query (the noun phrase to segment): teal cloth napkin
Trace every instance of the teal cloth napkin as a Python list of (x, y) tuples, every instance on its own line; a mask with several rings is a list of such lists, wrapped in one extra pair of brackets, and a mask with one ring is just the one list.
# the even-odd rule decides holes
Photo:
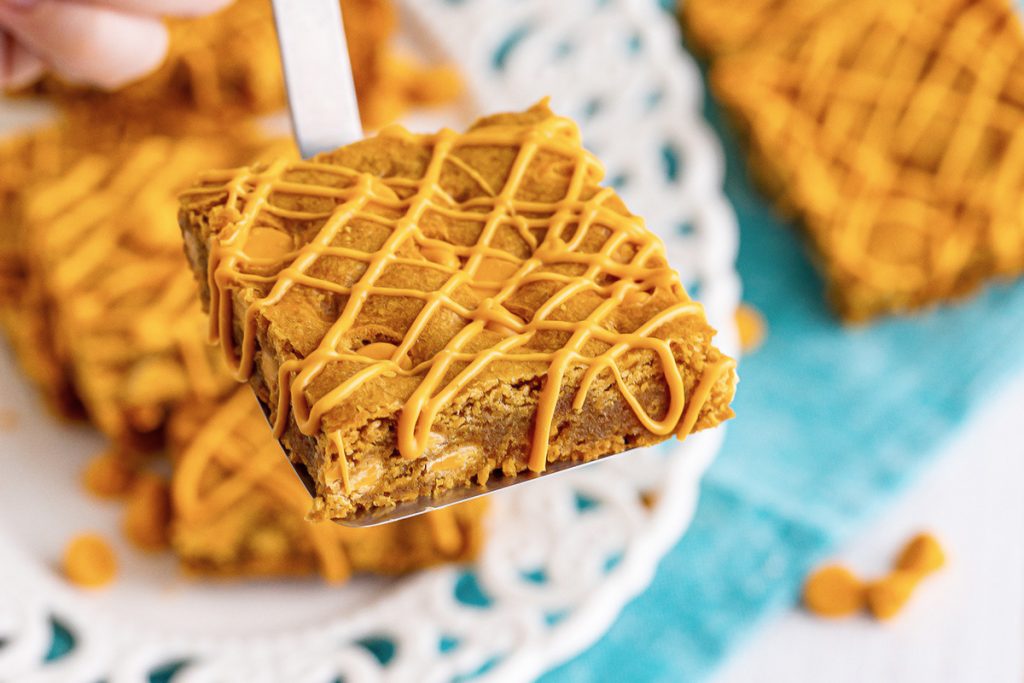
[(1024, 282), (993, 285), (976, 298), (911, 318), (887, 320), (866, 328), (842, 328), (825, 306), (820, 281), (792, 228), (781, 221), (751, 184), (733, 131), (725, 124), (720, 110), (708, 97), (705, 112), (723, 142), (727, 158), (726, 192), (738, 215), (742, 233), (738, 265), (746, 299), (762, 311), (771, 326), (765, 345), (739, 365), (741, 384), (724, 449), (705, 478), (699, 509), (690, 531), (663, 561), (651, 588), (626, 608), (611, 631), (586, 653), (547, 675), (543, 681), (695, 681), (706, 677), (761, 621), (794, 603), (807, 570), (897, 496), (940, 453), (942, 444), (1001, 382), (1024, 366)]

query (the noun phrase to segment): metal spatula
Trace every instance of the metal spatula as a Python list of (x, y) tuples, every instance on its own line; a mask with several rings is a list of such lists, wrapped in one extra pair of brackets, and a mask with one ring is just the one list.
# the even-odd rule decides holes
[(287, 89), (293, 133), (303, 159), (358, 141), (363, 135), (339, 0), (273, 0), (273, 9)]

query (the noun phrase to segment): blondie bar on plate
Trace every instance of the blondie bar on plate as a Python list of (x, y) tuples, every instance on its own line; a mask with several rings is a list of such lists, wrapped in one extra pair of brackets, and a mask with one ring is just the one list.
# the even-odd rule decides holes
[(468, 561), (474, 557), (483, 543), (486, 500), (479, 499), (393, 524), (367, 529), (352, 529), (324, 522), (309, 522), (304, 519), (310, 498), (284, 457), (250, 389), (240, 386), (235, 394), (216, 407), (195, 403), (181, 407), (172, 424), (186, 427), (172, 429), (172, 545), (184, 568), (193, 574), (219, 576), (274, 576), (319, 573), (326, 581), (341, 582), (354, 573), (398, 574), (446, 562)]
[[(149, 135), (97, 153), (80, 150), (60, 173), (32, 184), (21, 193), (20, 223), (24, 284), (5, 315), (23, 366), (44, 390), (60, 395), (73, 391), (94, 423), (124, 451), (149, 451), (161, 447), (163, 424), (178, 401), (213, 398), (230, 390), (230, 381), (219, 358), (204, 342), (205, 324), (181, 249), (173, 216), (177, 193), (198, 170), (212, 163), (235, 163), (251, 158), (268, 144), (260, 134), (238, 130), (231, 134), (205, 134), (176, 138)], [(62, 375), (71, 379), (71, 388), (54, 380)]]
[[(798, 217), (827, 282), (829, 298), (844, 320), (861, 321), (885, 314), (906, 313), (971, 293), (989, 279), (1024, 275), (1024, 218), (1020, 210), (1024, 153), (1024, 30), (1009, 0), (905, 0), (829, 0), (824, 4), (785, 0), (750, 3), (688, 0), (683, 10), (692, 36), (714, 56), (709, 80), (749, 140), (752, 170), (781, 206)], [(779, 17), (793, 19), (784, 28)]]
[[(148, 295), (176, 280), (185, 286), (177, 287), (202, 328), (201, 311), (191, 301), (191, 285), (173, 218), (175, 194), (197, 170), (218, 160), (248, 160), (265, 141), (254, 129), (237, 125), (230, 131), (186, 111), (167, 110), (152, 118), (120, 107), (68, 102), (49, 124), (0, 142), (0, 319), (22, 367), (38, 386), (54, 412), (65, 417), (82, 417), (83, 408), (71, 375), (84, 370), (86, 360), (76, 361), (69, 356), (85, 346), (111, 356), (143, 353), (128, 328), (157, 323), (145, 338), (172, 337), (182, 321), (167, 315), (166, 330), (159, 330), (159, 314), (138, 315)], [(70, 321), (68, 315), (100, 306), (104, 313), (86, 327)], [(106, 363), (90, 361), (86, 385), (109, 369)], [(100, 302), (102, 288), (121, 288), (121, 294)], [(95, 418), (106, 429), (112, 423), (104, 418)], [(159, 248), (160, 234), (172, 238)], [(204, 347), (197, 335), (195, 347)]]
[(249, 379), (292, 460), (309, 473), (316, 492), (311, 517), (341, 519), (484, 482), (497, 471), (510, 478), (564, 461), (586, 461), (716, 425), (730, 416), (735, 364), (710, 344), (714, 333), (666, 261), (662, 244), (610, 189), (598, 186), (603, 169), (582, 147), (576, 125), (540, 104), (524, 112), (484, 117), (463, 134), (415, 135), (399, 127), (308, 161), (288, 161), (205, 174), (183, 195), (179, 221), (214, 331), (239, 379)]

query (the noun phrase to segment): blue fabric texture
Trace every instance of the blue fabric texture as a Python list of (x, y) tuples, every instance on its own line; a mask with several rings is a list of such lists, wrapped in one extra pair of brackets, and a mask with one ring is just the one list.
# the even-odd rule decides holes
[(822, 282), (810, 264), (796, 232), (779, 218), (751, 184), (734, 134), (724, 122), (721, 111), (708, 99), (705, 112), (723, 141), (728, 161), (726, 192), (738, 214), (741, 230), (740, 269), (746, 298), (768, 318), (769, 334), (763, 347), (740, 363), (741, 382), (725, 447), (706, 478), (696, 519), (686, 536), (665, 558), (650, 589), (628, 606), (610, 632), (586, 653), (542, 678), (546, 681), (692, 681), (704, 679), (757, 624), (795, 600), (806, 571), (903, 490), (939, 453), (951, 434), (1005, 380), (1024, 366), (1024, 282), (995, 284), (970, 300), (908, 318), (892, 319), (859, 328), (842, 327), (824, 304)]

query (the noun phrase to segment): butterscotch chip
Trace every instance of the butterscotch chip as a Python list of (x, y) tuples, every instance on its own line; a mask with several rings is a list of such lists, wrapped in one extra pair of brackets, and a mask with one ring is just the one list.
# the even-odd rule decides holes
[(104, 538), (97, 534), (88, 533), (79, 535), (72, 539), (65, 549), (62, 561), (62, 571), (69, 581), (81, 587), (96, 588), (109, 584), (115, 577), (117, 572), (117, 558), (112, 548)]
[(108, 449), (90, 459), (83, 473), (83, 485), (88, 492), (100, 498), (115, 498), (120, 497), (128, 493), (136, 479), (136, 471), (124, 454)]
[(810, 575), (804, 585), (803, 602), (807, 609), (819, 616), (834, 618), (849, 616), (863, 609), (865, 602), (864, 584), (844, 566), (831, 565), (821, 568)]
[[(398, 127), (308, 161), (279, 161), (268, 165), (206, 173), (182, 198), (180, 221), (193, 268), (229, 365), (248, 378), (275, 420), (275, 434), (316, 485), (313, 519), (337, 519), (466, 486), (498, 470), (511, 477), (561, 461), (585, 461), (715, 426), (730, 417), (736, 364), (711, 344), (714, 331), (667, 262), (662, 244), (601, 180), (601, 164), (583, 149), (576, 125), (540, 104), (526, 111), (485, 117), (461, 134), (416, 135)], [(270, 228), (288, 234), (298, 249), (277, 261), (274, 278), (250, 271), (245, 246), (252, 231)], [(374, 473), (362, 489), (353, 485), (367, 470)], [(626, 304), (629, 295), (639, 290), (651, 296)], [(333, 477), (337, 461), (348, 477)]]
[(883, 578), (868, 585), (866, 593), (867, 603), (873, 615), (879, 620), (887, 620), (897, 615), (904, 607), (921, 579), (921, 575), (913, 571), (896, 570)]
[(132, 487), (123, 513), (122, 530), (126, 538), (141, 550), (150, 551), (162, 550), (168, 546), (170, 515), (170, 497), (168, 484), (159, 477), (151, 474), (144, 474), (139, 477)]
[(743, 303), (736, 309), (735, 318), (740, 339), (741, 349), (748, 354), (760, 347), (766, 337), (767, 326), (763, 315), (753, 306)]
[(946, 559), (941, 545), (936, 537), (928, 533), (922, 533), (915, 536), (905, 545), (897, 559), (895, 565), (897, 569), (913, 572), (923, 575), (932, 573), (944, 566)]

